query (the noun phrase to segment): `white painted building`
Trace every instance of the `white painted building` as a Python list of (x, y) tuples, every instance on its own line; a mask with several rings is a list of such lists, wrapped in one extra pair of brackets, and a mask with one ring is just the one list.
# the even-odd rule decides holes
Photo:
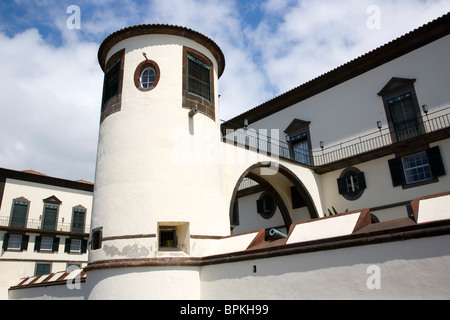
[[(404, 36), (234, 118), (221, 124), (218, 118), (219, 79), (225, 68), (225, 58), (219, 47), (210, 39), (187, 28), (162, 25), (141, 25), (120, 30), (107, 37), (100, 47), (98, 58), (105, 75), (90, 241), (89, 260), (79, 288), (68, 288), (57, 274), (19, 282), (10, 289), (10, 298), (147, 299), (327, 299), (450, 298), (450, 250), (447, 245), (450, 237), (450, 180), (448, 176), (450, 153), (450, 95), (448, 88), (450, 77), (450, 18), (448, 14)], [(324, 217), (334, 211), (346, 213)]]
[(89, 236), (92, 205), (93, 184), (85, 181), (72, 181), (50, 177), (31, 170), (19, 171), (0, 169), (0, 245), (1, 249), (0, 260), (0, 299), (7, 299), (9, 287), (17, 283), (18, 279), (63, 271), (70, 271), (84, 268), (87, 264), (87, 244)]

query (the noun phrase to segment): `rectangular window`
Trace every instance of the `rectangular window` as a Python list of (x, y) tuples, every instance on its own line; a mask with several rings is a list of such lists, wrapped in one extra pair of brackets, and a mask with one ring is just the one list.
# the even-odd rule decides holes
[(437, 178), (446, 175), (446, 171), (442, 159), (439, 146), (425, 150), (426, 151), (410, 155), (389, 160), (389, 165), (392, 181), (394, 187), (401, 186), (406, 186), (410, 185), (414, 186), (414, 184), (426, 181), (433, 182), (438, 182)]
[(57, 206), (49, 205), (44, 205), (44, 214), (42, 226), (42, 229), (47, 230), (56, 230), (58, 208)]
[(70, 252), (73, 253), (80, 253), (81, 251), (81, 242), (83, 242), (79, 239), (71, 239), (70, 246)]
[(43, 237), (41, 238), (40, 249), (38, 250), (45, 251), (52, 251), (53, 247), (53, 238), (51, 237)]
[(207, 64), (189, 54), (188, 55), (188, 92), (198, 95), (211, 102), (211, 84), (210, 73), (211, 67)]
[(65, 243), (65, 247), (64, 252), (69, 253), (79, 253), (83, 254), (87, 252), (87, 243), (88, 241), (84, 239), (78, 239), (66, 238)]
[(91, 241), (91, 250), (96, 250), (101, 248), (102, 246), (102, 227), (92, 230)]
[(387, 102), (390, 109), (391, 114), (395, 133), (398, 141), (404, 140), (410, 138), (420, 135), (420, 129), (418, 120), (416, 114), (413, 98), (411, 93), (407, 93), (394, 99), (392, 99)]
[(102, 105), (103, 105), (111, 98), (117, 95), (118, 95), (119, 91), (120, 71), (121, 65), (121, 58), (119, 58), (105, 73), (104, 84), (103, 96), (102, 101)]
[(48, 237), (36, 236), (35, 238), (35, 242), (34, 251), (39, 251), (58, 252), (59, 248), (60, 239), (58, 237), (52, 238), (53, 237)]
[(348, 193), (352, 193), (356, 192), (360, 190), (359, 185), (358, 179), (356, 175), (348, 175), (350, 176), (346, 177), (346, 184)]
[(172, 228), (168, 227), (170, 228), (164, 228), (160, 229), (159, 235), (159, 239), (160, 247), (165, 247), (172, 248), (176, 247), (176, 228)]
[(37, 262), (36, 267), (35, 275), (38, 276), (42, 275), (46, 275), (50, 274), (51, 266), (51, 264), (49, 263), (38, 263)]
[(308, 138), (308, 136), (306, 132), (304, 132), (292, 138), (291, 139), (292, 150), (293, 156), (295, 161), (297, 161), (301, 163), (311, 165), (310, 156)]
[(403, 163), (404, 172), (406, 181), (406, 184), (410, 184), (426, 180), (432, 179), (431, 167), (430, 166), (426, 152), (422, 152), (420, 153), (405, 157), (402, 159)]
[(28, 209), (28, 204), (27, 202), (19, 201), (14, 201), (13, 207), (12, 218), (11, 216), (10, 226), (12, 227), (25, 228), (26, 224), (26, 220)]
[(85, 214), (85, 210), (81, 209), (74, 209), (73, 213), (72, 226), (72, 232), (84, 232)]
[(7, 247), (8, 250), (21, 250), (22, 239), (22, 235), (16, 235), (10, 234), (9, 237)]

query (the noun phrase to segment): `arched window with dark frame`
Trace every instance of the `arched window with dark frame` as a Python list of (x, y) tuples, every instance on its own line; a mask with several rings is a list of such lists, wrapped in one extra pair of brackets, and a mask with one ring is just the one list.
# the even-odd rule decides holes
[(285, 129), (286, 139), (290, 149), (291, 159), (304, 164), (311, 165), (312, 163), (312, 156), (311, 158), (312, 150), (310, 132), (309, 127), (312, 122), (294, 119), (289, 126)]
[(411, 79), (395, 78), (395, 77), (390, 80), (378, 94), (382, 98), (390, 130), (392, 141), (396, 142), (415, 137), (425, 132), (423, 124), (422, 117), (414, 85), (416, 79)]
[(73, 208), (72, 218), (71, 231), (74, 232), (84, 233), (86, 214), (86, 208), (80, 205)]
[(58, 218), (59, 208), (62, 202), (56, 197), (52, 196), (48, 198), (43, 200), (44, 204), (44, 206), (42, 218), (42, 224), (41, 228), (44, 230), (48, 230), (55, 231), (57, 227), (57, 222)]
[(26, 224), (29, 206), (29, 201), (23, 197), (18, 198), (13, 200), (13, 204), (11, 216), (9, 226), (12, 227), (25, 228)]

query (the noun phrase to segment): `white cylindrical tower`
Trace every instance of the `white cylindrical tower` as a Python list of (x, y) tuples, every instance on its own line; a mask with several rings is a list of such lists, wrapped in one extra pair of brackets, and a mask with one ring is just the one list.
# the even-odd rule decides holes
[[(220, 125), (218, 103), (218, 80), (224, 70), (225, 64), (224, 56), (217, 44), (202, 34), (186, 28), (166, 25), (141, 25), (123, 29), (108, 36), (100, 46), (98, 56), (100, 65), (105, 72), (91, 228), (91, 246), (88, 268), (88, 282), (92, 287), (91, 298), (165, 298), (163, 290), (173, 292), (172, 285), (187, 290), (187, 297), (199, 287), (198, 267), (182, 262), (192, 255), (191, 239), (207, 239), (230, 235), (229, 208), (222, 190)], [(133, 290), (133, 282), (141, 287), (162, 284), (157, 297), (152, 290)], [(179, 259), (178, 267), (171, 269), (173, 258)], [(127, 282), (131, 287), (121, 288)], [(184, 292), (176, 291), (183, 298)], [(166, 263), (168, 257), (172, 259), (170, 263)]]

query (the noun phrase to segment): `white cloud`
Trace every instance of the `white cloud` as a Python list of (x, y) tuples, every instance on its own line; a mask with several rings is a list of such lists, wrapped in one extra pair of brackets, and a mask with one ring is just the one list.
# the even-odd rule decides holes
[(252, 107), (270, 97), (273, 92), (267, 89), (267, 81), (262, 69), (255, 63), (252, 50), (247, 45), (246, 35), (243, 31), (243, 25), (237, 1), (209, 0), (187, 0), (182, 2), (175, 0), (153, 1), (149, 7), (149, 20), (153, 23), (160, 23), (180, 25), (193, 29), (209, 37), (217, 43), (224, 53), (226, 61), (225, 73), (220, 80), (219, 86), (220, 96), (221, 118), (226, 120)]
[(95, 43), (78, 43), (71, 46), (55, 48), (44, 41), (36, 29), (31, 29), (10, 38), (0, 33), (0, 69), (2, 73), (0, 84), (2, 91), (2, 117), (0, 117), (1, 138), (0, 143), (0, 166), (18, 170), (31, 169), (50, 175), (71, 179), (80, 179), (93, 180), (95, 164), (100, 100), (102, 76), (95, 59), (97, 48)]
[[(112, 32), (130, 25), (149, 23), (174, 24), (191, 28), (213, 39), (223, 50), (226, 60), (225, 72), (220, 81), (221, 119), (229, 119), (369, 51), (450, 11), (450, 2), (446, 0), (402, 0), (323, 0), (275, 0), (242, 2), (238, 0), (210, 0), (118, 1), (110, 0), (94, 1), (62, 1), (44, 0), (33, 2), (15, 0), (23, 5), (24, 15), (13, 20), (20, 24), (11, 28), (4, 20), (0, 24), (0, 85), (2, 97), (0, 124), (0, 166), (19, 170), (32, 169), (63, 178), (93, 180), (98, 133), (99, 114), (103, 75), (97, 63), (97, 50), (104, 38)], [(81, 30), (69, 30), (66, 25), (68, 16), (66, 9), (72, 3), (81, 7)], [(371, 4), (380, 7), (380, 29), (370, 30), (367, 26), (367, 9)], [(44, 37), (35, 29), (29, 29), (34, 23), (47, 29)], [(28, 30), (14, 35), (5, 36), (7, 31)], [(251, 23), (243, 18), (252, 18)], [(258, 15), (261, 20), (254, 20)]]
[[(412, 0), (405, 5), (405, 1), (369, 0), (324, 1), (304, 0), (299, 1), (295, 4), (286, 0), (275, 6), (271, 0), (266, 3), (266, 10), (275, 8), (279, 17), (279, 24), (273, 25), (270, 19), (265, 20), (254, 30), (250, 30), (249, 35), (254, 50), (261, 53), (264, 62), (261, 66), (278, 93), (282, 93), (335, 68), (392, 40), (450, 11), (450, 2), (439, 0), (430, 1)], [(367, 27), (368, 20), (373, 14), (366, 9), (374, 5), (380, 10), (380, 29), (371, 29)]]

